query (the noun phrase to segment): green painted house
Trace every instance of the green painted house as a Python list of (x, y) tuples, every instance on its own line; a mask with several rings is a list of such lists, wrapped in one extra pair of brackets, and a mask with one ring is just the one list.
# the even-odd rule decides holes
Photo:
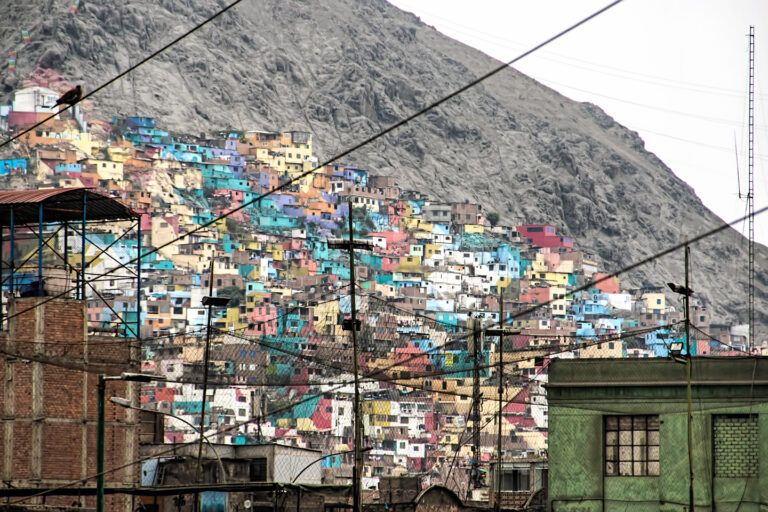
[[(549, 508), (554, 511), (683, 511), (689, 509), (691, 486), (694, 494), (694, 511), (768, 511), (768, 359), (757, 357), (692, 357), (691, 362), (691, 401), (687, 397), (686, 363), (667, 359), (556, 359), (550, 364), (547, 391), (549, 406)], [(692, 413), (690, 463), (687, 412), (690, 405)]]

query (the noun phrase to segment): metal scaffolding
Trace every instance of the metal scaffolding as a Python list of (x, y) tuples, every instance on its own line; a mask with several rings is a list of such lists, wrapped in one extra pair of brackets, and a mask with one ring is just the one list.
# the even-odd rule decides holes
[[(135, 231), (137, 256), (141, 253), (141, 215), (117, 200), (87, 188), (6, 191), (0, 192), (0, 297), (0, 328), (7, 328), (7, 301), (12, 297), (43, 296), (86, 300), (89, 296), (103, 303), (111, 310), (117, 332), (121, 326), (125, 335), (139, 337), (141, 321), (141, 265), (136, 265), (135, 272), (109, 253), (112, 247)], [(109, 302), (98, 282), (102, 279), (116, 280), (116, 276), (104, 273), (88, 275), (89, 266), (101, 258), (114, 264), (112, 272), (124, 267), (132, 274), (122, 279), (135, 279), (135, 286), (129, 285), (136, 293), (135, 323), (130, 323)], [(112, 224), (126, 221), (131, 223), (109, 243), (100, 243), (96, 239), (96, 226), (101, 233), (118, 231)], [(87, 258), (88, 248), (92, 257)]]

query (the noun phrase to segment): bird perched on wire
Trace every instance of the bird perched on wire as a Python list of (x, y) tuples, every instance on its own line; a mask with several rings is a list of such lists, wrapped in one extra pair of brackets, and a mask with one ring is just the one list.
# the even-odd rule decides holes
[(59, 105), (73, 105), (80, 101), (82, 97), (82, 89), (80, 85), (77, 85), (75, 88), (68, 91), (61, 95), (54, 105), (48, 108), (53, 108)]
[(675, 284), (670, 282), (671, 283), (667, 283), (668, 287), (674, 292), (682, 295), (689, 296), (693, 295), (693, 290), (684, 286)]

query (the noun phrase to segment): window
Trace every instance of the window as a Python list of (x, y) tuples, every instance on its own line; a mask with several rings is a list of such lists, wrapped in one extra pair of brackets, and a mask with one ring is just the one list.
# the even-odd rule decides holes
[(758, 476), (758, 441), (759, 437), (758, 416), (747, 414), (712, 415), (713, 441), (714, 475), (718, 477), (736, 478), (753, 477)]
[(250, 477), (250, 481), (261, 482), (265, 482), (267, 479), (267, 458), (259, 458), (251, 461), (249, 469)]
[(525, 491), (530, 490), (530, 468), (521, 468), (519, 469), (514, 469), (510, 471), (503, 471), (502, 476), (501, 489), (504, 491)]
[(605, 462), (605, 476), (659, 476), (659, 415), (633, 416), (604, 416)]

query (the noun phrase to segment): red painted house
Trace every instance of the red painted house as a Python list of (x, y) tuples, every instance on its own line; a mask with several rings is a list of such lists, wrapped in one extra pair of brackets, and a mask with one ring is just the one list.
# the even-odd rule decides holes
[(540, 247), (561, 248), (570, 251), (573, 247), (573, 238), (556, 235), (556, 227), (548, 225), (525, 225), (516, 227), (517, 232), (522, 236), (528, 239), (535, 246)]

